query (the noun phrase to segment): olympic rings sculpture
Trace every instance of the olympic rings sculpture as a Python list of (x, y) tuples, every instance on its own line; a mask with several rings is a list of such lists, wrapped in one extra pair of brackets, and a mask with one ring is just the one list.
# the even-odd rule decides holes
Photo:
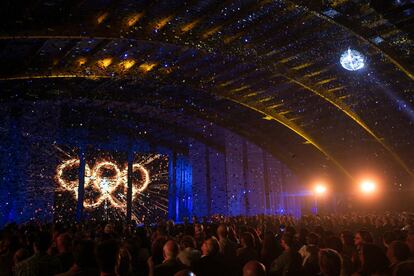
[[(119, 208), (124, 207), (126, 202), (125, 199), (117, 197), (116, 191), (120, 189), (126, 189), (127, 183), (128, 168), (127, 167), (120, 169), (117, 164), (107, 160), (101, 160), (96, 162), (95, 166), (91, 168), (87, 163), (85, 166), (85, 178), (84, 189), (89, 188), (99, 194), (96, 198), (88, 201), (84, 200), (84, 206), (88, 208), (93, 208), (99, 206), (102, 202), (107, 201), (113, 206)], [(64, 172), (80, 166), (80, 159), (71, 159), (63, 162), (57, 166), (55, 178), (56, 181), (63, 189), (74, 193), (76, 200), (78, 197), (78, 188), (79, 180), (64, 179)], [(143, 180), (138, 183), (136, 181), (132, 181), (132, 195), (134, 199), (139, 193), (141, 193), (146, 190), (150, 182), (150, 178), (148, 170), (138, 163), (134, 163), (132, 167), (133, 173), (138, 172)], [(109, 176), (103, 176), (104, 169), (114, 172)]]

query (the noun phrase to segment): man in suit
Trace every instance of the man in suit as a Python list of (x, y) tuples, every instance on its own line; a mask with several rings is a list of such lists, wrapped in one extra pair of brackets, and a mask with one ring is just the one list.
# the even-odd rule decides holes
[(176, 273), (181, 270), (188, 268), (178, 260), (177, 257), (179, 253), (179, 248), (178, 244), (174, 241), (170, 240), (164, 245), (163, 249), (163, 253), (164, 259), (163, 263), (160, 264), (154, 267), (154, 276), (174, 275)]

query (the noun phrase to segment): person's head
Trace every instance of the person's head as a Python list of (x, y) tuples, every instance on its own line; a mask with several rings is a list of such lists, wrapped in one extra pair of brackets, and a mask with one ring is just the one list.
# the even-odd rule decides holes
[(95, 246), (94, 242), (90, 240), (79, 240), (81, 241), (76, 241), (74, 244), (73, 251), (74, 261), (77, 266), (81, 268), (90, 267), (94, 267), (96, 266), (95, 255), (94, 257)]
[(387, 271), (389, 264), (389, 262), (384, 252), (377, 246), (373, 244), (367, 243), (361, 245), (360, 257), (361, 267), (363, 273), (371, 274), (378, 273), (383, 273)]
[(17, 250), (14, 255), (13, 258), (14, 265), (15, 265), (24, 260), (28, 258), (30, 255), (27, 249), (21, 248)]
[(117, 242), (114, 240), (106, 240), (97, 245), (95, 253), (99, 269), (101, 272), (110, 273), (115, 273), (115, 269), (119, 252), (119, 248)]
[(329, 249), (321, 249), (319, 252), (319, 264), (320, 270), (322, 275), (327, 276), (338, 276), (341, 274), (341, 270), (342, 262), (340, 255), (335, 250)]
[(389, 260), (392, 264), (400, 262), (407, 260), (410, 256), (410, 252), (409, 248), (407, 244), (401, 241), (394, 241), (389, 244), (389, 246), (387, 250), (387, 256)]
[(162, 236), (157, 238), (152, 242), (151, 247), (152, 256), (153, 260), (156, 265), (159, 264), (163, 261), (163, 247), (166, 242), (167, 242), (167, 238), (164, 236)]
[(67, 233), (63, 233), (58, 236), (56, 240), (56, 246), (59, 253), (69, 252), (71, 249), (72, 241), (71, 236)]
[(246, 263), (243, 268), (243, 276), (265, 276), (266, 274), (266, 270), (264, 265), (257, 261), (253, 260)]
[(254, 248), (255, 246), (255, 242), (253, 234), (252, 234), (249, 232), (244, 232), (241, 236), (241, 243), (243, 247), (250, 248)]
[(373, 238), (371, 234), (368, 231), (364, 230), (359, 230), (355, 235), (354, 241), (356, 246), (361, 246), (361, 244), (366, 243), (373, 243)]
[(219, 244), (216, 238), (210, 238), (206, 240), (205, 240), (201, 248), (202, 254), (208, 256), (216, 256), (219, 252)]
[(163, 252), (164, 260), (171, 260), (176, 259), (179, 252), (179, 248), (178, 244), (174, 241), (172, 240), (168, 240), (163, 247)]
[(196, 223), (194, 225), (194, 230), (195, 236), (197, 236), (204, 232), (204, 226), (202, 224)]
[(228, 229), (226, 225), (224, 224), (220, 224), (217, 229), (217, 236), (220, 238), (227, 238), (228, 234)]
[(406, 261), (399, 263), (396, 267), (393, 273), (393, 276), (409, 276), (414, 275), (414, 261)]
[(187, 269), (182, 269), (184, 270), (181, 270), (175, 273), (174, 276), (195, 276), (195, 275), (191, 270)]
[(105, 225), (104, 229), (104, 233), (107, 234), (113, 234), (115, 230), (115, 229), (113, 225), (108, 223), (108, 224)]
[(281, 245), (284, 250), (290, 249), (292, 246), (294, 242), (294, 236), (289, 233), (286, 233), (282, 235), (281, 241)]
[(46, 232), (38, 232), (36, 236), (33, 244), (35, 253), (36, 252), (41, 252), (43, 253), (47, 251), (51, 244), (51, 242), (52, 242), (50, 233)]
[(124, 243), (120, 248), (117, 260), (116, 269), (117, 275), (130, 275), (132, 272), (132, 256), (130, 252), (126, 243)]
[(186, 235), (182, 237), (180, 243), (180, 247), (181, 249), (190, 248), (195, 248), (197, 247), (195, 239), (192, 236)]

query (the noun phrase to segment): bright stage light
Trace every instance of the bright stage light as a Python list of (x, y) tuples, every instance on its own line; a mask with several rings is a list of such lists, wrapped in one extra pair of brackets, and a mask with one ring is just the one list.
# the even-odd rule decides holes
[(341, 56), (340, 58), (340, 62), (343, 68), (350, 71), (355, 71), (363, 68), (365, 64), (364, 56), (362, 54), (355, 50), (351, 50), (349, 47)]
[(360, 188), (362, 192), (366, 194), (370, 194), (376, 191), (376, 183), (374, 181), (370, 180), (363, 180), (360, 185)]
[(320, 195), (324, 194), (324, 192), (325, 194), (327, 189), (325, 185), (321, 184), (317, 184), (314, 188), (314, 190), (315, 194)]

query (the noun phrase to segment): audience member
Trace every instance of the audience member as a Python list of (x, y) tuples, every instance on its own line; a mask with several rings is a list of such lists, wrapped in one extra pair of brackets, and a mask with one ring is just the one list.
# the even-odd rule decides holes
[(360, 258), (360, 263), (361, 265), (357, 272), (354, 274), (355, 276), (376, 275), (380, 276), (383, 275), (388, 275), (389, 271), (389, 262), (385, 254), (378, 245), (370, 244), (370, 243), (366, 243), (361, 245)]
[(407, 244), (401, 241), (394, 241), (389, 244), (389, 245), (387, 249), (387, 256), (390, 263), (390, 268), (391, 272), (393, 272), (396, 266), (400, 263), (407, 260), (410, 256), (410, 252), (409, 248)]
[(173, 275), (177, 272), (186, 268), (186, 266), (181, 263), (177, 258), (177, 257), (179, 253), (179, 248), (178, 244), (174, 241), (170, 240), (165, 243), (165, 244), (163, 248), (163, 255), (164, 259), (162, 264), (155, 266), (154, 271), (154, 275), (157, 276), (164, 276)]
[(99, 271), (96, 264), (94, 252), (95, 250), (94, 246), (94, 242), (90, 240), (81, 240), (74, 243), (73, 251), (74, 263), (70, 269), (66, 272), (56, 275), (59, 276), (95, 276), (99, 275)]
[[(332, 249), (321, 249), (319, 252), (319, 264), (320, 274), (324, 276), (339, 276), (341, 275), (342, 267), (342, 263), (341, 258), (337, 251), (336, 251)], [(315, 274), (313, 275), (317, 275), (319, 274)]]
[(240, 267), (242, 267), (248, 262), (254, 260), (258, 261), (258, 254), (255, 248), (255, 242), (254, 237), (250, 232), (246, 232), (241, 235), (241, 246), (237, 251), (237, 257)]
[(201, 248), (202, 256), (196, 267), (195, 272), (197, 276), (215, 276), (226, 275), (226, 268), (224, 267), (224, 263), (220, 258), (221, 256), (220, 251), (220, 247), (219, 243), (217, 239), (213, 237), (206, 240), (203, 244)]
[(300, 255), (292, 245), (294, 244), (294, 238), (291, 233), (285, 233), (281, 239), (281, 245), (284, 251), (272, 264), (269, 272), (273, 275), (281, 275), (285, 276), (296, 275), (301, 275), (302, 271), (302, 260)]
[(414, 221), (409, 213), (361, 214), (354, 213), (342, 215), (316, 216), (308, 215), (296, 220), (290, 215), (274, 216), (267, 215), (230, 217), (216, 216), (202, 218), (202, 224), (196, 221), (192, 224), (187, 220), (182, 224), (176, 224), (171, 221), (161, 222), (155, 227), (146, 226), (140, 227), (114, 221), (97, 223), (84, 222), (73, 224), (49, 224), (34, 222), (19, 225), (11, 224), (0, 230), (0, 276), (23, 275), (93, 276), (102, 275), (130, 276), (185, 275), (214, 275), (264, 275), (331, 275), (352, 276), (375, 275), (412, 275), (414, 239)]
[(71, 236), (67, 233), (63, 233), (58, 236), (56, 240), (56, 247), (58, 254), (57, 256), (61, 262), (63, 271), (67, 271), (73, 264), (73, 255), (71, 251), (72, 241)]
[(95, 254), (100, 273), (101, 276), (116, 276), (116, 268), (117, 260), (119, 252), (119, 248), (118, 243), (114, 240), (105, 240), (97, 245)]
[(34, 255), (31, 257), (17, 264), (15, 270), (15, 275), (18, 276), (32, 275), (35, 276), (45, 276), (54, 275), (58, 273), (62, 272), (62, 266), (59, 259), (53, 256), (49, 256), (47, 253), (48, 248), (51, 246), (51, 237), (50, 233), (46, 232), (38, 232), (33, 244)]
[(243, 267), (243, 276), (266, 276), (266, 271), (265, 266), (261, 263), (255, 260), (254, 260), (247, 262)]

